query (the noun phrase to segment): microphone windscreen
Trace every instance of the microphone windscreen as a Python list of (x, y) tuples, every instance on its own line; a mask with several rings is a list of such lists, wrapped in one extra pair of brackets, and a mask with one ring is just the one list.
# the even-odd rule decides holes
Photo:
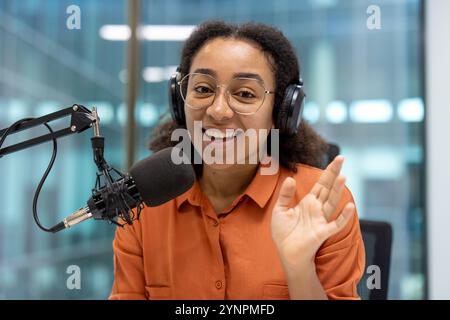
[[(129, 172), (135, 183), (138, 191), (147, 206), (158, 206), (173, 199), (189, 190), (192, 186), (195, 180), (195, 175), (193, 167), (190, 163), (186, 155), (182, 154), (180, 149), (176, 148), (166, 148), (140, 161), (133, 165)], [(172, 160), (172, 150), (178, 157), (182, 156), (185, 161), (180, 164), (175, 164)]]

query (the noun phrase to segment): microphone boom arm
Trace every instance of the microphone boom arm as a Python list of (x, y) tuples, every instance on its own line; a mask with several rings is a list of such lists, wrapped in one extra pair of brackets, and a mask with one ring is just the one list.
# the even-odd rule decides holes
[[(47, 134), (21, 142), (4, 148), (0, 148), (0, 158), (6, 155), (55, 139), (75, 133), (80, 133), (91, 127), (97, 122), (98, 118), (88, 109), (82, 105), (74, 104), (73, 106), (50, 114), (21, 123), (9, 130), (9, 135), (52, 121), (71, 115), (71, 122), (69, 127)], [(1, 138), (8, 129), (0, 130), (0, 136)]]

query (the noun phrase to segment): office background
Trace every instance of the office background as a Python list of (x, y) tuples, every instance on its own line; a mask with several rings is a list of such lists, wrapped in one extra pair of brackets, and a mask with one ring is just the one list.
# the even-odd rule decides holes
[[(425, 185), (425, 121), (428, 110), (424, 102), (424, 4), (418, 0), (311, 0), (295, 1), (281, 0), (217, 1), (197, 0), (141, 0), (135, 14), (136, 2), (121, 0), (49, 0), (0, 0), (0, 129), (23, 117), (40, 116), (79, 103), (89, 107), (97, 106), (100, 112), (102, 133), (106, 138), (106, 158), (116, 167), (124, 170), (131, 161), (150, 155), (147, 146), (150, 133), (160, 118), (167, 115), (167, 80), (178, 63), (182, 40), (169, 38), (173, 35), (158, 32), (158, 39), (152, 31), (155, 26), (185, 26), (178, 36), (200, 22), (212, 18), (235, 22), (255, 21), (271, 24), (281, 29), (294, 45), (300, 59), (307, 98), (304, 117), (328, 140), (340, 145), (342, 153), (347, 159), (344, 169), (361, 218), (386, 221), (392, 224), (394, 233), (389, 292), (390, 299), (428, 299), (426, 190)], [(0, 299), (104, 299), (109, 295), (113, 278), (112, 249), (114, 227), (103, 222), (89, 221), (56, 235), (47, 234), (39, 230), (32, 219), (31, 204), (34, 191), (51, 157), (51, 143), (0, 158)], [(51, 225), (85, 204), (95, 181), (95, 168), (90, 147), (90, 132), (60, 139), (56, 164), (41, 194), (39, 208), (42, 223)], [(68, 290), (66, 268), (72, 265), (80, 266), (81, 273), (81, 290)], [(70, 30), (65, 24), (69, 15), (65, 9), (75, 4), (81, 9), (81, 29)], [(135, 121), (137, 134), (131, 147), (126, 107), (136, 99)], [(369, 29), (367, 8), (374, 4), (380, 8), (381, 29)], [(143, 27), (136, 51), (126, 25), (135, 20)], [(7, 139), (9, 144), (46, 131), (38, 128)], [(136, 74), (135, 81), (129, 80), (129, 73)], [(67, 124), (59, 120), (55, 126)]]

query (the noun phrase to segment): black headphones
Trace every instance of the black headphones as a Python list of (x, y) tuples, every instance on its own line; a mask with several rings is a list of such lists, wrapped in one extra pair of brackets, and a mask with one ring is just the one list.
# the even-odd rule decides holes
[[(305, 97), (306, 96), (303, 89), (303, 82), (300, 78), (298, 84), (292, 84), (287, 87), (285, 91), (283, 100), (277, 111), (275, 109), (273, 114), (275, 122), (275, 127), (280, 130), (280, 134), (291, 136), (297, 133), (301, 123)], [(178, 68), (176, 73), (169, 79), (169, 107), (173, 120), (177, 122), (180, 125), (185, 125), (186, 120), (184, 110), (184, 102), (181, 96), (181, 92), (178, 84), (181, 79), (181, 74)]]

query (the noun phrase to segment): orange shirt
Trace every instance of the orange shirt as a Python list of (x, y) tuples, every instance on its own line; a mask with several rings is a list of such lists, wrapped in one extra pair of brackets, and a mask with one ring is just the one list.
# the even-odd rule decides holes
[[(299, 163), (295, 174), (281, 166), (276, 175), (261, 175), (259, 170), (245, 192), (220, 214), (216, 213), (196, 182), (190, 190), (175, 199), (157, 207), (145, 207), (142, 211), (140, 220), (117, 230), (113, 243), (115, 278), (110, 299), (289, 299), (288, 287), (278, 253), (271, 236), (271, 214), (282, 183), (286, 177), (291, 176), (297, 180), (296, 204), (308, 193), (321, 174), (321, 170)], [(342, 231), (326, 240), (317, 252), (315, 260), (317, 275), (329, 299), (359, 299), (356, 287), (364, 271), (365, 255), (357, 214)], [(354, 200), (347, 187), (333, 219), (337, 217), (346, 203)]]

